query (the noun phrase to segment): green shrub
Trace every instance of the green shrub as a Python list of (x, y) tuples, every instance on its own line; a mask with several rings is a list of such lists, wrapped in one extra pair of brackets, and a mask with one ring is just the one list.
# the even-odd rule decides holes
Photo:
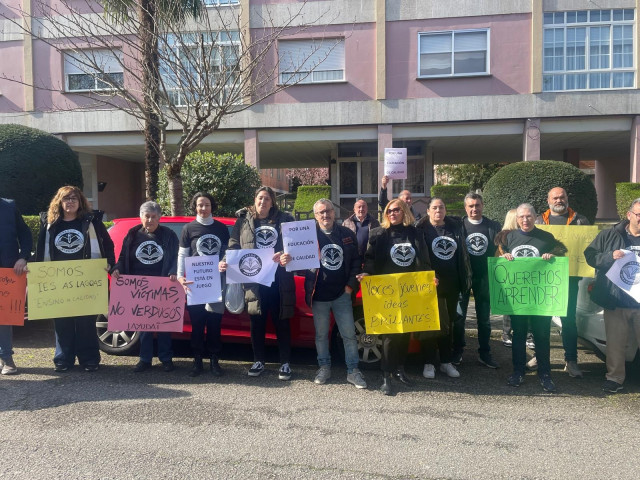
[(563, 187), (568, 193), (570, 207), (587, 217), (590, 222), (594, 222), (597, 210), (597, 199), (595, 187), (587, 175), (572, 165), (564, 162), (542, 160), (536, 161), (519, 162), (508, 165), (499, 170), (486, 184), (483, 194), (485, 207), (483, 212), (486, 216), (502, 223), (508, 210), (515, 208), (522, 203), (531, 203), (539, 214), (548, 209), (547, 196), (550, 189), (556, 187)]
[[(297, 197), (294, 206), (294, 214), (305, 214), (313, 210), (313, 206), (316, 201), (322, 198), (330, 199), (331, 193), (331, 186), (327, 185), (314, 185), (312, 186), (299, 186), (297, 192)], [(312, 214), (309, 218), (313, 218)]]
[(77, 156), (66, 143), (43, 131), (14, 124), (0, 125), (0, 196), (13, 199), (22, 214), (33, 215), (45, 210), (59, 187), (66, 185), (83, 186), (82, 170)]
[(430, 192), (432, 197), (437, 197), (442, 198), (446, 206), (447, 211), (447, 215), (454, 216), (461, 216), (465, 215), (464, 204), (464, 197), (470, 190), (469, 184), (455, 184), (445, 185), (439, 184), (432, 186)]
[[(239, 209), (253, 204), (255, 190), (260, 187), (260, 176), (258, 170), (254, 167), (245, 163), (242, 156), (229, 153), (219, 154), (212, 152), (195, 151), (188, 155), (182, 167), (181, 172), (183, 183), (183, 199), (186, 215), (195, 215), (189, 204), (193, 195), (199, 191), (210, 192), (218, 203), (218, 209), (214, 212), (214, 216), (222, 216), (235, 217), (235, 212)], [(171, 215), (167, 171), (164, 167), (159, 174), (159, 180), (158, 203), (162, 206), (164, 215)]]
[(640, 183), (622, 182), (620, 183), (616, 183), (616, 202), (618, 214), (622, 220), (627, 219), (626, 214), (631, 204), (636, 198), (640, 198)]

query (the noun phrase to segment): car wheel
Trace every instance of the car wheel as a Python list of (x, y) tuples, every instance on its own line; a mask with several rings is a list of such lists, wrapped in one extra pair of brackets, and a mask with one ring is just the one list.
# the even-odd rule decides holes
[(137, 349), (140, 337), (140, 332), (134, 331), (109, 331), (107, 318), (103, 315), (98, 315), (96, 322), (96, 329), (99, 343), (99, 347), (103, 352), (114, 355), (127, 355), (132, 353)]

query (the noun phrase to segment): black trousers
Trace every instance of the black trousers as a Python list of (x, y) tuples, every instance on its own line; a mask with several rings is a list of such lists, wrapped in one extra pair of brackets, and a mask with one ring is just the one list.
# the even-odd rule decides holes
[(64, 364), (70, 366), (74, 365), (76, 356), (80, 365), (90, 364), (97, 365), (100, 361), (100, 356), (97, 332), (96, 331), (96, 315), (88, 315), (90, 316), (66, 317), (58, 318), (54, 319), (54, 324), (56, 347), (53, 361), (56, 364)]
[(459, 292), (452, 292), (439, 296), (439, 311), (442, 334), (437, 337), (429, 337), (421, 342), (421, 348), (424, 364), (436, 364), (439, 351), (440, 363), (450, 363), (452, 359), (453, 320), (457, 315), (457, 307)]
[(381, 335), (382, 339), (382, 349), (381, 368), (383, 372), (391, 373), (396, 371), (398, 368), (403, 367), (408, 353), (409, 342), (411, 337), (411, 333), (403, 333), (401, 334), (387, 334)]
[[(210, 312), (205, 309), (205, 305), (192, 305), (187, 307), (192, 324), (191, 345), (194, 357), (210, 357), (214, 356), (219, 357), (222, 349), (221, 336), (221, 323), (223, 314), (219, 313)], [(205, 335), (205, 328), (206, 330), (206, 338)]]
[(289, 363), (291, 351), (291, 338), (290, 323), (289, 319), (282, 319), (280, 316), (280, 296), (278, 283), (269, 287), (260, 286), (259, 295), (260, 295), (261, 315), (250, 315), (251, 325), (251, 339), (254, 356), (254, 361), (265, 362), (265, 346), (266, 326), (269, 313), (275, 329), (279, 350), (280, 364)]
[(511, 315), (511, 322), (513, 331), (512, 342), (512, 359), (514, 372), (524, 375), (525, 371), (526, 357), (526, 340), (529, 329), (532, 331), (535, 343), (535, 351), (538, 367), (538, 375), (550, 374), (550, 329), (551, 317), (547, 316), (531, 316)]

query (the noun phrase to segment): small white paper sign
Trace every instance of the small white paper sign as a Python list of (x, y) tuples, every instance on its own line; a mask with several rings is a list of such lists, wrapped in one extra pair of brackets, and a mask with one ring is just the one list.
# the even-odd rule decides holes
[(616, 260), (609, 270), (606, 274), (607, 278), (618, 287), (633, 298), (635, 301), (640, 303), (640, 263), (635, 253), (624, 249), (625, 255), (623, 258)]
[(303, 220), (305, 221), (286, 222), (281, 224), (281, 228), (284, 248), (284, 252), (290, 254), (292, 259), (286, 266), (286, 270), (290, 272), (293, 271), (311, 269), (320, 267), (319, 254), (319, 248), (317, 236), (316, 224), (315, 220)]
[(275, 279), (275, 274), (278, 264), (272, 260), (275, 252), (273, 248), (267, 249), (254, 249), (226, 250), (226, 256), (227, 260), (226, 281), (228, 284), (239, 283), (258, 283), (269, 287)]
[(191, 291), (187, 291), (187, 305), (198, 305), (208, 303), (218, 303), (222, 301), (221, 280), (218, 268), (219, 258), (218, 254), (210, 256), (197, 256), (185, 258), (185, 276), (188, 281), (194, 282), (188, 286)]
[(407, 148), (384, 148), (384, 174), (391, 179), (407, 179)]

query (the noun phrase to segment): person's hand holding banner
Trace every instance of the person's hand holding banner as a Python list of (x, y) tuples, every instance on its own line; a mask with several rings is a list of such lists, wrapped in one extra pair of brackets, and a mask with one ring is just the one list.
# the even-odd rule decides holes
[(185, 258), (185, 275), (186, 281), (184, 285), (188, 285), (186, 292), (188, 305), (196, 305), (210, 303), (217, 303), (222, 301), (221, 280), (221, 276), (218, 270), (219, 258), (218, 254), (210, 256), (198, 256)]
[(17, 275), (13, 268), (0, 268), (0, 325), (9, 325), (20, 326), (24, 325), (25, 302), (27, 279), (26, 274)]
[(291, 261), (285, 266), (288, 272), (300, 270), (312, 269), (320, 267), (319, 254), (319, 248), (317, 236), (316, 224), (315, 220), (303, 220), (305, 221), (287, 222), (281, 224), (284, 252), (291, 255)]
[(274, 255), (274, 248), (267, 249), (249, 249), (227, 250), (226, 255), (226, 280), (228, 284), (239, 283), (256, 283), (269, 286), (273, 283), (278, 265), (273, 259)]
[(623, 250), (624, 256), (616, 260), (606, 274), (607, 278), (615, 285), (627, 294), (632, 297), (635, 301), (640, 303), (640, 262), (634, 251)]

